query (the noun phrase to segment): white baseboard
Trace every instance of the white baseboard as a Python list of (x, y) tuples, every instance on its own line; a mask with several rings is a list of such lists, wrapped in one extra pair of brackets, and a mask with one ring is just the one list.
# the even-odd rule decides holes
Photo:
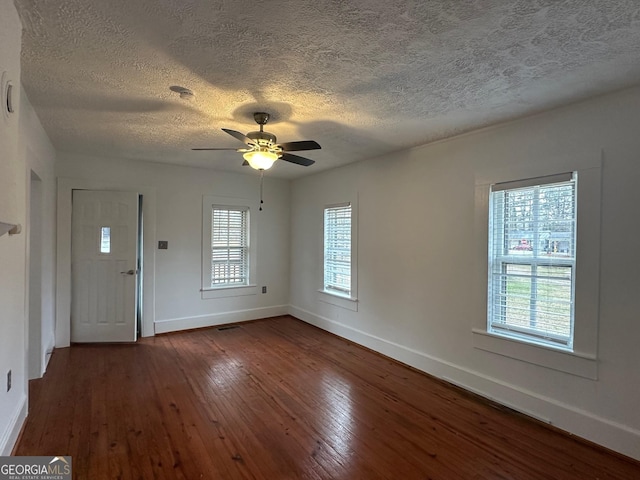
[(405, 346), (381, 338), (294, 306), (289, 306), (289, 314), (308, 323), (364, 346), (420, 370), (520, 412), (552, 425), (573, 435), (578, 436), (640, 461), (640, 431), (542, 395), (518, 387)]
[(42, 368), (41, 377), (45, 375), (50, 360), (52, 355), (55, 348), (55, 343), (53, 339), (51, 339), (51, 341), (44, 351)]
[(187, 317), (155, 321), (154, 323), (155, 333), (158, 334), (225, 324), (236, 322), (260, 319), (288, 314), (288, 304), (268, 307), (242, 310), (207, 315)]
[(5, 432), (0, 435), (0, 456), (10, 456), (20, 433), (23, 424), (27, 415), (27, 399), (26, 395), (22, 395), (22, 396), (10, 418), (8, 426)]

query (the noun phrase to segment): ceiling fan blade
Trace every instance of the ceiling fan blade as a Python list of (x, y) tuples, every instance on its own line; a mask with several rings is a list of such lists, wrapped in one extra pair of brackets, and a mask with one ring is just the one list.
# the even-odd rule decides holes
[(222, 130), (240, 141), (248, 145), (253, 145), (255, 144), (253, 140), (241, 133), (237, 131), (229, 129), (222, 128)]
[(297, 164), (304, 166), (309, 166), (315, 163), (315, 161), (310, 159), (305, 158), (297, 155), (287, 153), (283, 153), (280, 159), (289, 162)]
[(238, 149), (236, 148), (193, 148), (190, 150), (199, 151), (216, 151), (214, 150), (223, 151), (238, 151)]
[(321, 149), (321, 146), (316, 142), (312, 140), (305, 140), (303, 141), (298, 141), (290, 142), (279, 144), (283, 151), (297, 151), (310, 150)]

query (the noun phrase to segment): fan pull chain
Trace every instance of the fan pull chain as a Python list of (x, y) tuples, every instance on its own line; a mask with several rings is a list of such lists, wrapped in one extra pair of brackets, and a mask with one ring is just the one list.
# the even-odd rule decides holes
[(263, 197), (263, 184), (264, 174), (264, 170), (260, 170), (260, 204), (259, 211), (262, 211)]

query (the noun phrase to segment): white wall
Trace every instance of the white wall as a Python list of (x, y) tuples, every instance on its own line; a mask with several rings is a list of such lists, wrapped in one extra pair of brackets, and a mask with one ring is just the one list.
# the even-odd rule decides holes
[[(20, 198), (15, 194), (23, 187), (20, 164), (16, 155), (17, 148), (20, 89), (21, 24), (12, 2), (8, 0), (0, 0), (0, 97), (2, 101), (0, 107), (0, 147), (1, 159), (0, 166), (1, 170), (0, 181), (0, 222), (14, 224), (23, 219), (24, 212), (20, 203)], [(15, 103), (15, 113), (9, 115), (4, 104), (6, 100), (4, 93), (8, 84), (14, 85), (14, 93), (11, 97)]]
[[(145, 221), (149, 220), (149, 212), (153, 217), (145, 226), (145, 300), (151, 300), (150, 304), (145, 303), (144, 335), (266, 317), (286, 313), (288, 302), (289, 272), (289, 212), (290, 185), (288, 181), (273, 179), (265, 174), (264, 211), (257, 212), (259, 198), (259, 176), (256, 171), (249, 175), (240, 175), (209, 170), (156, 163), (91, 157), (59, 153), (58, 171), (59, 181), (58, 252), (58, 331), (67, 333), (57, 335), (57, 346), (68, 344), (68, 304), (70, 220), (70, 193), (72, 188), (113, 189), (139, 190), (145, 197)], [(250, 214), (258, 216), (257, 284), (268, 287), (267, 294), (216, 299), (201, 299), (201, 269), (202, 201), (203, 195), (242, 197), (253, 199), (255, 207)], [(157, 243), (161, 239), (169, 242), (169, 250), (157, 250)]]
[[(41, 371), (44, 371), (46, 358), (44, 353), (53, 343), (53, 275), (54, 267), (53, 246), (54, 230), (55, 209), (53, 202), (55, 185), (53, 177), (55, 156), (53, 149), (20, 85), (21, 24), (12, 2), (8, 0), (0, 0), (0, 76), (4, 71), (12, 81), (14, 88), (13, 102), (15, 113), (6, 115), (0, 110), (0, 221), (22, 225), (22, 233), (18, 235), (4, 235), (0, 237), (0, 455), (6, 455), (10, 453), (26, 415), (28, 390), (27, 385), (29, 348), (39, 352), (42, 360)], [(28, 251), (29, 225), (29, 207), (28, 202), (31, 171), (37, 172), (41, 180), (41, 196), (43, 203), (49, 202), (48, 206), (44, 206), (42, 212), (49, 217), (41, 223), (42, 246), (40, 253), (41, 275), (41, 310), (42, 330), (37, 342), (29, 342), (28, 309), (29, 262)], [(7, 373), (10, 369), (12, 373), (12, 389), (6, 392)]]
[[(56, 191), (55, 164), (56, 152), (41, 124), (39, 119), (28, 99), (26, 92), (22, 90), (21, 99), (19, 147), (19, 154), (24, 160), (26, 171), (27, 224), (25, 229), (28, 243), (30, 243), (29, 227), (34, 226), (38, 236), (35, 252), (31, 245), (27, 246), (28, 257), (32, 254), (37, 255), (33, 262), (29, 259), (30, 271), (39, 278), (33, 278), (30, 273), (29, 285), (40, 295), (29, 295), (29, 316), (32, 317), (31, 309), (39, 310), (39, 319), (34, 319), (37, 325), (29, 321), (29, 347), (31, 358), (39, 358), (39, 366), (34, 366), (29, 378), (38, 378), (43, 374), (54, 346), (55, 312), (55, 265)], [(29, 200), (33, 197), (39, 201), (39, 205), (31, 205)], [(31, 185), (35, 185), (38, 191), (30, 192)], [(33, 184), (30, 179), (35, 176), (38, 180)], [(40, 328), (39, 334), (33, 331)]]
[[(0, 237), (0, 455), (6, 455), (12, 447), (26, 413), (27, 384), (25, 336), (26, 330), (25, 320), (26, 244), (26, 234), (14, 235), (4, 235)], [(5, 71), (12, 80), (16, 94), (13, 99), (17, 104), (16, 112), (8, 117), (0, 109), (0, 222), (25, 225), (26, 216), (25, 194), (26, 180), (23, 158), (18, 154), (20, 65), (21, 24), (12, 2), (8, 0), (0, 0), (0, 75)], [(6, 392), (6, 379), (8, 370), (12, 371), (12, 390)]]
[[(640, 219), (637, 207), (640, 203), (640, 134), (640, 89), (631, 89), (510, 123), (293, 181), (292, 190), (291, 314), (426, 371), (545, 420), (568, 431), (640, 460), (640, 384), (638, 380), (640, 325), (640, 277), (636, 272), (640, 261)], [(474, 189), (476, 180), (497, 171), (521, 171), (569, 159), (580, 166), (603, 155), (600, 296), (597, 367), (597, 381), (476, 349), (472, 329), (486, 319), (486, 313), (473, 298), (477, 267), (486, 264), (485, 252), (477, 247)], [(358, 309), (357, 313), (319, 301), (322, 260), (322, 207), (340, 197), (352, 197), (358, 193)]]

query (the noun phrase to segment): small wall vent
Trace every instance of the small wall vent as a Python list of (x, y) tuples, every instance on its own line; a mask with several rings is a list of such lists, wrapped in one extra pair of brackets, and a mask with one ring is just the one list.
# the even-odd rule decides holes
[(236, 329), (240, 327), (237, 325), (230, 325), (228, 326), (223, 326), (216, 329), (219, 331), (223, 331), (227, 330)]

